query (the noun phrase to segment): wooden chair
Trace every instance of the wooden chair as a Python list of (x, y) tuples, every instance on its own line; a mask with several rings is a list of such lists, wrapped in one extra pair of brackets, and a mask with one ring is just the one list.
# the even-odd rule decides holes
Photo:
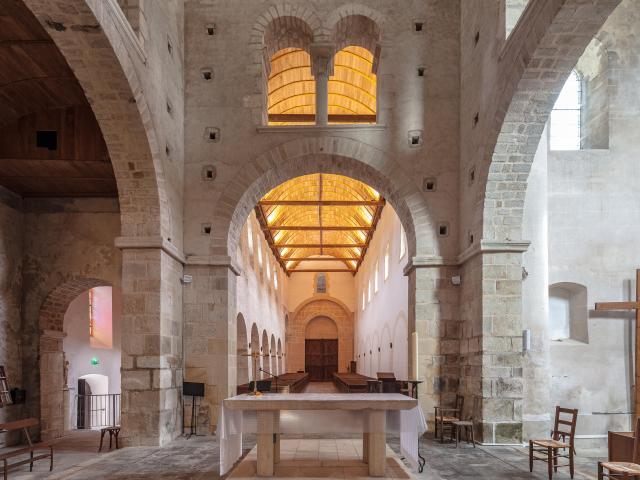
[(474, 397), (473, 406), (473, 410), (471, 411), (471, 415), (467, 417), (467, 420), (459, 420), (453, 422), (453, 429), (455, 433), (455, 440), (456, 448), (458, 448), (458, 444), (460, 436), (461, 431), (465, 431), (465, 437), (468, 444), (470, 440), (474, 448), (476, 447), (475, 443), (474, 432), (474, 416), (479, 409), (479, 397)]
[(603, 480), (604, 478), (615, 479), (619, 479), (640, 478), (640, 417), (637, 417), (635, 427), (633, 445), (633, 457), (632, 462), (598, 462), (598, 480)]
[(438, 439), (438, 431), (440, 434), (440, 439), (441, 443), (444, 442), (444, 432), (445, 428), (449, 428), (451, 432), (451, 438), (453, 441), (453, 422), (460, 421), (464, 404), (464, 397), (456, 393), (456, 397), (454, 407), (448, 407), (438, 406), (434, 407), (435, 413), (435, 428), (434, 437)]
[[(33, 469), (33, 463), (38, 460), (48, 458), (50, 459), (49, 471), (53, 470), (53, 444), (49, 442), (33, 443), (29, 434), (28, 429), (32, 427), (38, 426), (39, 422), (36, 418), (29, 418), (27, 419), (0, 424), (0, 431), (6, 432), (13, 431), (22, 430), (25, 435), (28, 445), (11, 450), (0, 455), (0, 460), (3, 464), (3, 476), (4, 480), (8, 480), (8, 472), (22, 465), (29, 464), (31, 472)], [(11, 464), (8, 463), (9, 459), (18, 456), (26, 455), (29, 454), (29, 458), (17, 461)], [(35, 451), (43, 452), (34, 456)]]
[[(533, 464), (534, 460), (547, 462), (548, 466), (548, 476), (550, 480), (559, 467), (569, 467), (572, 480), (574, 476), (574, 459), (575, 451), (574, 442), (578, 411), (577, 409), (568, 409), (557, 406), (555, 415), (554, 428), (551, 433), (552, 438), (539, 440), (530, 440), (529, 445), (529, 460), (530, 472), (533, 472)], [(568, 458), (569, 464), (559, 465), (558, 458)], [(570, 416), (571, 420), (566, 420), (561, 417), (566, 415)]]

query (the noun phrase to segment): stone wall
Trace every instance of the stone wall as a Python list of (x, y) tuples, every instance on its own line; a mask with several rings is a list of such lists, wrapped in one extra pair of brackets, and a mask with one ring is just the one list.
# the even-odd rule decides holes
[(300, 370), (305, 370), (305, 350), (306, 328), (309, 322), (318, 317), (328, 317), (336, 323), (338, 332), (338, 371), (345, 371), (354, 354), (354, 323), (353, 314), (344, 305), (325, 294), (317, 294), (291, 314), (288, 328), (286, 334), (286, 369), (290, 372), (296, 372)]
[[(21, 332), (22, 320), (21, 309), (23, 276), (22, 271), (24, 227), (24, 219), (22, 211), (22, 201), (10, 192), (0, 188), (0, 329), (2, 333), (0, 337), (0, 365), (4, 366), (9, 387), (22, 387), (22, 374), (23, 370)], [(0, 409), (0, 422), (13, 421), (23, 417), (22, 406), (15, 405)], [(13, 439), (3, 438), (4, 443)]]

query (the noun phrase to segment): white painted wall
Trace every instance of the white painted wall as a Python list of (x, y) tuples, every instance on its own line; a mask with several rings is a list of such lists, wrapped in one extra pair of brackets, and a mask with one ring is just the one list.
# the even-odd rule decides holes
[[(358, 273), (355, 277), (355, 291), (357, 298), (355, 336), (355, 355), (358, 366), (358, 373), (375, 377), (378, 371), (393, 371), (398, 379), (406, 379), (408, 375), (408, 341), (407, 337), (408, 301), (408, 282), (402, 271), (408, 257), (400, 258), (400, 246), (401, 224), (397, 215), (391, 206), (387, 204), (384, 209), (367, 253)], [(384, 279), (384, 252), (388, 242), (390, 255), (388, 279)], [(373, 286), (376, 263), (378, 264), (379, 289), (376, 293)], [(368, 300), (368, 286), (370, 280), (372, 284), (372, 297)], [(366, 293), (365, 309), (362, 308), (362, 292)]]
[[(256, 324), (259, 334), (259, 342), (262, 347), (263, 340), (263, 331), (267, 332), (267, 345), (263, 345), (263, 349), (266, 354), (271, 347), (271, 337), (274, 337), (276, 347), (272, 353), (273, 358), (262, 358), (262, 366), (265, 370), (282, 373), (278, 370), (277, 353), (277, 346), (279, 339), (284, 351), (285, 339), (285, 323), (288, 280), (268, 246), (253, 211), (243, 229), (241, 240), (238, 250), (241, 263), (242, 275), (237, 279), (236, 302), (236, 318), (240, 313), (244, 319), (247, 335), (246, 343), (250, 343), (252, 325)], [(251, 222), (251, 230), (253, 241), (253, 246), (250, 250), (248, 239), (248, 222)], [(248, 356), (246, 360), (250, 377), (252, 370), (251, 360)], [(259, 250), (261, 248), (262, 266), (259, 265)], [(273, 278), (277, 275), (277, 288)]]

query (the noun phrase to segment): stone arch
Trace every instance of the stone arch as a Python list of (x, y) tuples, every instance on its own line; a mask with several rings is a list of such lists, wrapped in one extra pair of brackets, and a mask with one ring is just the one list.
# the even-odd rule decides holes
[(276, 343), (275, 336), (273, 333), (270, 340), (269, 359), (269, 371), (274, 374), (278, 374), (277, 370)]
[(290, 330), (287, 335), (286, 356), (287, 369), (294, 372), (305, 369), (305, 334), (307, 325), (310, 321), (319, 316), (325, 316), (334, 321), (338, 327), (339, 350), (338, 354), (339, 370), (344, 370), (353, 358), (354, 328), (353, 313), (339, 300), (328, 295), (317, 295), (302, 302), (291, 316)]
[[(140, 46), (127, 36), (118, 20), (123, 16), (113, 12), (120, 6), (99, 0), (72, 0), (62, 3), (41, 2), (37, 0), (22, 0), (45, 28), (71, 68), (83, 89), (97, 120), (109, 152), (117, 184), (121, 210), (121, 235), (126, 236), (160, 236), (170, 239), (173, 228), (179, 228), (170, 224), (170, 207), (165, 191), (165, 181), (161, 158), (164, 148), (160, 148), (149, 107), (135, 67), (145, 61)], [(89, 31), (77, 27), (99, 25)]]
[(385, 22), (385, 16), (379, 11), (365, 5), (358, 3), (348, 3), (342, 5), (331, 12), (326, 19), (326, 24), (328, 27), (329, 31), (336, 32), (337, 25), (349, 17), (363, 17), (369, 22), (377, 27), (378, 35), (382, 35), (382, 28)]
[(500, 75), (501, 83), (497, 85), (497, 91), (502, 92), (498, 98), (495, 120), (491, 127), (489, 157), (484, 159), (479, 177), (485, 181), (483, 196), (482, 228), (483, 240), (514, 241), (521, 239), (524, 199), (528, 177), (536, 150), (549, 115), (566, 79), (589, 43), (618, 4), (618, 0), (592, 0), (587, 6), (579, 0), (567, 0), (563, 2), (549, 2), (536, 8), (527, 8), (508, 41), (501, 58)]
[(284, 368), (283, 370), (284, 363), (283, 358), (282, 343), (280, 338), (278, 338), (277, 343), (277, 356), (278, 374), (282, 374), (285, 373)]
[[(262, 333), (260, 349), (261, 356), (260, 359), (260, 365), (263, 370), (267, 370), (270, 368), (269, 361), (270, 363), (269, 348), (269, 337), (265, 328)], [(265, 378), (266, 376), (265, 372), (261, 372), (260, 378)]]
[(74, 277), (56, 287), (47, 295), (40, 308), (39, 317), (40, 336), (39, 340), (40, 402), (41, 436), (45, 440), (61, 437), (64, 433), (64, 416), (65, 412), (64, 399), (64, 373), (63, 334), (64, 317), (71, 302), (81, 294), (89, 289), (101, 286), (112, 286), (111, 282), (95, 278)]
[(237, 346), (236, 351), (237, 358), (236, 359), (236, 375), (237, 385), (248, 383), (249, 379), (249, 364), (250, 358), (248, 357), (249, 351), (249, 343), (246, 325), (244, 317), (242, 313), (238, 313), (236, 322), (237, 326), (237, 333), (236, 342)]
[(351, 14), (342, 17), (337, 21), (333, 27), (332, 32), (336, 52), (348, 46), (358, 46), (366, 49), (374, 56), (373, 69), (374, 73), (377, 69), (380, 53), (380, 47), (381, 33), (379, 25), (373, 20), (370, 17), (358, 14)]
[[(256, 324), (257, 323), (253, 323), (251, 329), (251, 335), (250, 340), (251, 350), (251, 354), (260, 353), (260, 336), (258, 328)], [(254, 361), (252, 358), (251, 363), (252, 376), (251, 379), (254, 380), (258, 378), (258, 373), (257, 369), (254, 369), (254, 365), (259, 368), (261, 363), (259, 361), (254, 363)]]
[(249, 214), (260, 199), (269, 191), (285, 181), (302, 175), (321, 172), (345, 175), (364, 182), (379, 191), (394, 208), (405, 230), (409, 256), (420, 255), (436, 255), (438, 250), (438, 240), (432, 227), (430, 209), (422, 193), (412, 179), (404, 173), (401, 167), (383, 152), (365, 143), (342, 137), (302, 137), (277, 146), (257, 158), (249, 165), (241, 170), (228, 184), (220, 199), (220, 205), (230, 206), (218, 210), (215, 222), (221, 233), (212, 240), (212, 255), (227, 255), (234, 259), (235, 251), (244, 224)]

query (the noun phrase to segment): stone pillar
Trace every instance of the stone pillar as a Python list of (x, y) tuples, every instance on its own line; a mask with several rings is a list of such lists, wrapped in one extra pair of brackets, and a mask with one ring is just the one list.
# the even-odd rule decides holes
[(523, 390), (522, 367), (522, 251), (509, 251), (508, 247), (502, 246), (490, 247), (480, 254), (482, 262), (482, 332), (481, 343), (482, 377), (481, 381), (482, 401), (482, 442), (487, 443), (520, 443), (522, 439), (522, 406)]
[(125, 445), (164, 445), (181, 434), (182, 340), (182, 265), (179, 257), (170, 245), (166, 245), (159, 239), (140, 239), (118, 238), (115, 244), (122, 249), (123, 275), (122, 361), (121, 374), (121, 409), (122, 437)]
[(330, 44), (313, 44), (311, 47), (311, 62), (312, 74), (314, 75), (316, 83), (316, 125), (328, 125), (328, 81), (330, 76), (333, 75), (333, 65), (334, 47)]
[(547, 132), (544, 131), (529, 175), (524, 207), (523, 236), (532, 243), (523, 256), (524, 267), (526, 272), (523, 282), (523, 327), (531, 330), (531, 350), (524, 353), (523, 360), (524, 395), (523, 406), (523, 433), (525, 439), (547, 434), (550, 427), (550, 390), (551, 386), (550, 363), (550, 348), (548, 318), (548, 291), (549, 281), (548, 258), (548, 222), (547, 169)]
[(235, 394), (236, 390), (237, 349), (236, 304), (236, 270), (231, 268), (227, 259), (226, 264), (205, 262), (187, 265), (185, 272), (193, 277), (192, 284), (185, 285), (184, 294), (185, 322), (184, 338), (185, 358), (185, 381), (205, 383), (205, 395), (198, 413), (199, 419), (198, 430), (204, 432), (215, 433), (219, 408), (223, 399)]
[(41, 424), (41, 436), (44, 441), (62, 437), (64, 432), (64, 419), (67, 413), (64, 409), (63, 382), (63, 342), (65, 334), (61, 331), (53, 330), (42, 330), (40, 337), (40, 400), (41, 410), (40, 414)]
[(459, 364), (459, 288), (451, 283), (451, 278), (458, 274), (458, 268), (439, 265), (430, 265), (414, 257), (412, 266), (409, 270), (409, 323), (408, 327), (409, 343), (409, 378), (425, 381), (419, 387), (419, 401), (426, 415), (432, 414), (434, 405), (452, 402), (458, 390), (460, 373)]

